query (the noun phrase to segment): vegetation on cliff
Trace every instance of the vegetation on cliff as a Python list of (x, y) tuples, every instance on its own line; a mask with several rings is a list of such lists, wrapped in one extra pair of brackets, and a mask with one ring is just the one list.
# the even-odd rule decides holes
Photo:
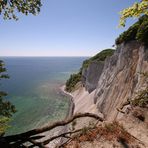
[[(140, 90), (139, 90), (138, 94), (137, 92), (135, 97), (131, 99), (130, 104), (134, 106), (137, 106), (145, 108), (148, 107), (148, 86), (145, 87), (147, 88)], [(145, 79), (145, 81), (148, 81), (148, 72), (142, 72), (144, 73), (140, 73)]]
[(102, 51), (97, 54), (89, 59), (88, 59), (83, 62), (82, 69), (85, 68), (87, 68), (92, 62), (97, 61), (105, 61), (106, 58), (112, 56), (115, 50), (113, 49), (106, 49)]
[(139, 91), (135, 98), (132, 100), (131, 99), (131, 104), (134, 106), (147, 107), (148, 107), (148, 86), (146, 89)]
[(120, 13), (121, 14), (120, 19), (120, 26), (125, 26), (125, 25), (127, 18), (135, 17), (133, 18), (138, 17), (140, 17), (142, 15), (148, 15), (148, 0), (139, 0), (139, 2), (137, 1), (131, 6), (122, 10)]
[(122, 43), (125, 42), (125, 43), (130, 41), (132, 40), (136, 40), (143, 43), (147, 45), (148, 43), (148, 15), (143, 15), (145, 16), (140, 17), (138, 21), (130, 27), (129, 28), (128, 30), (124, 32), (117, 38), (115, 42), (117, 46), (118, 45)]
[(106, 58), (112, 55), (113, 55), (113, 54), (115, 50), (111, 49), (106, 49), (100, 52), (94, 56), (84, 61), (81, 68), (80, 69), (78, 73), (70, 75), (70, 78), (67, 80), (66, 85), (66, 91), (71, 92), (75, 87), (77, 83), (81, 81), (82, 73), (82, 71), (83, 69), (88, 67), (92, 62), (97, 61), (105, 61)]
[(76, 74), (71, 74), (69, 79), (67, 80), (66, 85), (66, 91), (71, 92), (74, 88), (76, 84), (80, 81), (81, 81), (81, 73), (80, 72)]

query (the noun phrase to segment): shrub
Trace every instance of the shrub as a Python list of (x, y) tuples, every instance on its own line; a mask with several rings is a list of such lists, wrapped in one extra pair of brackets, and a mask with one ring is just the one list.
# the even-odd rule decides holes
[(148, 18), (147, 21), (143, 21), (139, 28), (138, 29), (136, 36), (136, 39), (140, 41), (140, 42), (144, 42), (144, 43), (148, 44)]
[(132, 26), (126, 31), (121, 34), (116, 40), (115, 42), (117, 45), (122, 43), (123, 42), (127, 42), (132, 40), (136, 40), (136, 37), (137, 31), (139, 27), (139, 22), (136, 23)]
[(148, 106), (148, 86), (147, 88), (138, 92), (136, 96), (132, 101), (131, 99), (131, 103), (133, 106), (146, 107)]
[(82, 68), (86, 68), (92, 63), (90, 62), (97, 61), (105, 61), (106, 58), (112, 56), (115, 50), (113, 49), (106, 49), (102, 51), (97, 54), (89, 59), (85, 60), (83, 63)]
[(129, 28), (128, 30), (124, 32), (117, 38), (115, 42), (117, 46), (119, 44), (120, 44), (124, 42), (128, 42), (132, 40), (136, 40), (143, 43), (147, 45), (148, 43), (148, 37), (147, 39), (148, 35), (148, 16), (146, 15), (145, 15), (140, 18), (139, 19), (137, 22), (130, 27)]
[(6, 117), (2, 116), (4, 117), (0, 117), (0, 136), (4, 134), (7, 129), (9, 128), (8, 123), (10, 120), (10, 118)]
[(71, 92), (74, 88), (77, 83), (81, 80), (81, 73), (76, 73), (78, 74), (73, 74), (69, 76), (71, 77), (67, 80), (66, 85), (66, 91)]

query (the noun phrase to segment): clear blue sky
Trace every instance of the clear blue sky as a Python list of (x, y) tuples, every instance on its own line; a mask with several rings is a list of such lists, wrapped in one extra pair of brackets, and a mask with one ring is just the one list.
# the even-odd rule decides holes
[[(39, 15), (35, 16), (30, 15), (26, 17), (21, 15), (19, 18), (19, 21), (4, 21), (0, 15), (0, 56), (91, 56), (103, 49), (109, 48), (113, 45), (115, 40), (121, 32), (123, 32), (125, 29), (118, 28), (119, 16), (119, 11), (129, 6), (135, 2), (135, 0), (44, 0), (43, 6)], [(132, 21), (131, 21), (127, 24), (128, 28)]]

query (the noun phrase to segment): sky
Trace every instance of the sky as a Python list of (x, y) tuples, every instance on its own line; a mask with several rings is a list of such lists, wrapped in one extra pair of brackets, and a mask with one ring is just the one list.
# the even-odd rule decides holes
[(119, 34), (125, 30), (135, 21), (129, 20), (125, 28), (118, 28), (119, 18), (119, 12), (123, 9), (129, 6), (135, 2), (135, 0), (43, 0), (43, 5), (41, 8), (41, 12), (36, 16), (31, 15), (27, 16), (19, 15), (19, 21), (9, 20), (3, 20), (1, 15), (0, 18), (0, 56), (92, 56), (102, 50), (107, 48), (111, 48)]

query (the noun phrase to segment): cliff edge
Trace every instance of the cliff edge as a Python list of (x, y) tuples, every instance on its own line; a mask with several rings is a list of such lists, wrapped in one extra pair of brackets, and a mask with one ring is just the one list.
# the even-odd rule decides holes
[[(135, 147), (139, 148), (144, 147), (148, 147), (148, 82), (148, 29), (146, 29), (148, 25), (148, 17), (144, 16), (137, 22), (126, 31), (120, 35), (116, 42), (116, 50), (109, 49), (101, 52), (95, 56), (85, 61), (82, 66), (79, 73), (74, 76), (78, 78), (75, 82), (72, 78), (69, 82), (74, 82), (71, 89), (67, 89), (72, 93), (75, 106), (74, 113), (83, 112), (89, 112), (97, 114), (105, 119), (105, 122), (101, 124), (101, 131), (106, 131), (106, 124), (112, 124), (110, 128), (115, 128), (111, 133), (117, 132), (115, 127), (113, 126), (115, 121), (118, 122), (115, 126), (119, 127), (118, 132), (122, 134), (122, 129), (126, 130), (125, 135), (131, 135), (128, 137), (133, 137), (135, 140), (134, 144), (130, 144), (133, 142), (124, 137), (121, 141), (117, 135), (116, 141), (110, 143), (110, 139), (105, 139), (104, 141), (106, 145), (102, 145), (102, 147)], [(93, 139), (91, 144), (90, 143), (84, 144), (87, 135), (85, 132), (85, 140), (79, 143), (80, 147), (90, 147), (90, 145), (95, 142), (95, 146), (94, 144), (93, 147), (100, 147), (101, 143), (100, 140)], [(79, 127), (84, 122), (90, 122), (90, 120), (83, 120), (76, 126)], [(108, 52), (103, 59), (104, 60), (100, 59), (100, 55), (104, 55), (102, 53)], [(95, 129), (99, 129), (98, 135), (100, 135), (100, 126)], [(129, 144), (124, 145), (124, 140)], [(120, 140), (121, 145), (117, 145)], [(107, 135), (111, 132), (108, 130)], [(78, 140), (73, 140), (74, 143)], [(144, 32), (143, 33), (142, 28), (144, 28)], [(69, 88), (69, 85), (65, 86)], [(81, 141), (81, 135), (79, 140)]]
[(131, 41), (127, 43), (122, 43), (122, 44), (118, 46), (113, 56), (107, 59), (105, 62), (104, 68), (99, 80), (98, 83), (95, 93), (94, 99), (94, 103), (96, 104), (99, 111), (105, 116), (106, 120), (113, 120), (117, 118), (119, 114), (117, 110), (117, 108), (121, 106), (123, 103), (127, 101), (127, 99), (132, 99), (137, 92), (147, 87), (148, 83), (146, 78), (140, 73), (144, 73), (148, 72), (148, 48), (140, 43), (136, 41)]

